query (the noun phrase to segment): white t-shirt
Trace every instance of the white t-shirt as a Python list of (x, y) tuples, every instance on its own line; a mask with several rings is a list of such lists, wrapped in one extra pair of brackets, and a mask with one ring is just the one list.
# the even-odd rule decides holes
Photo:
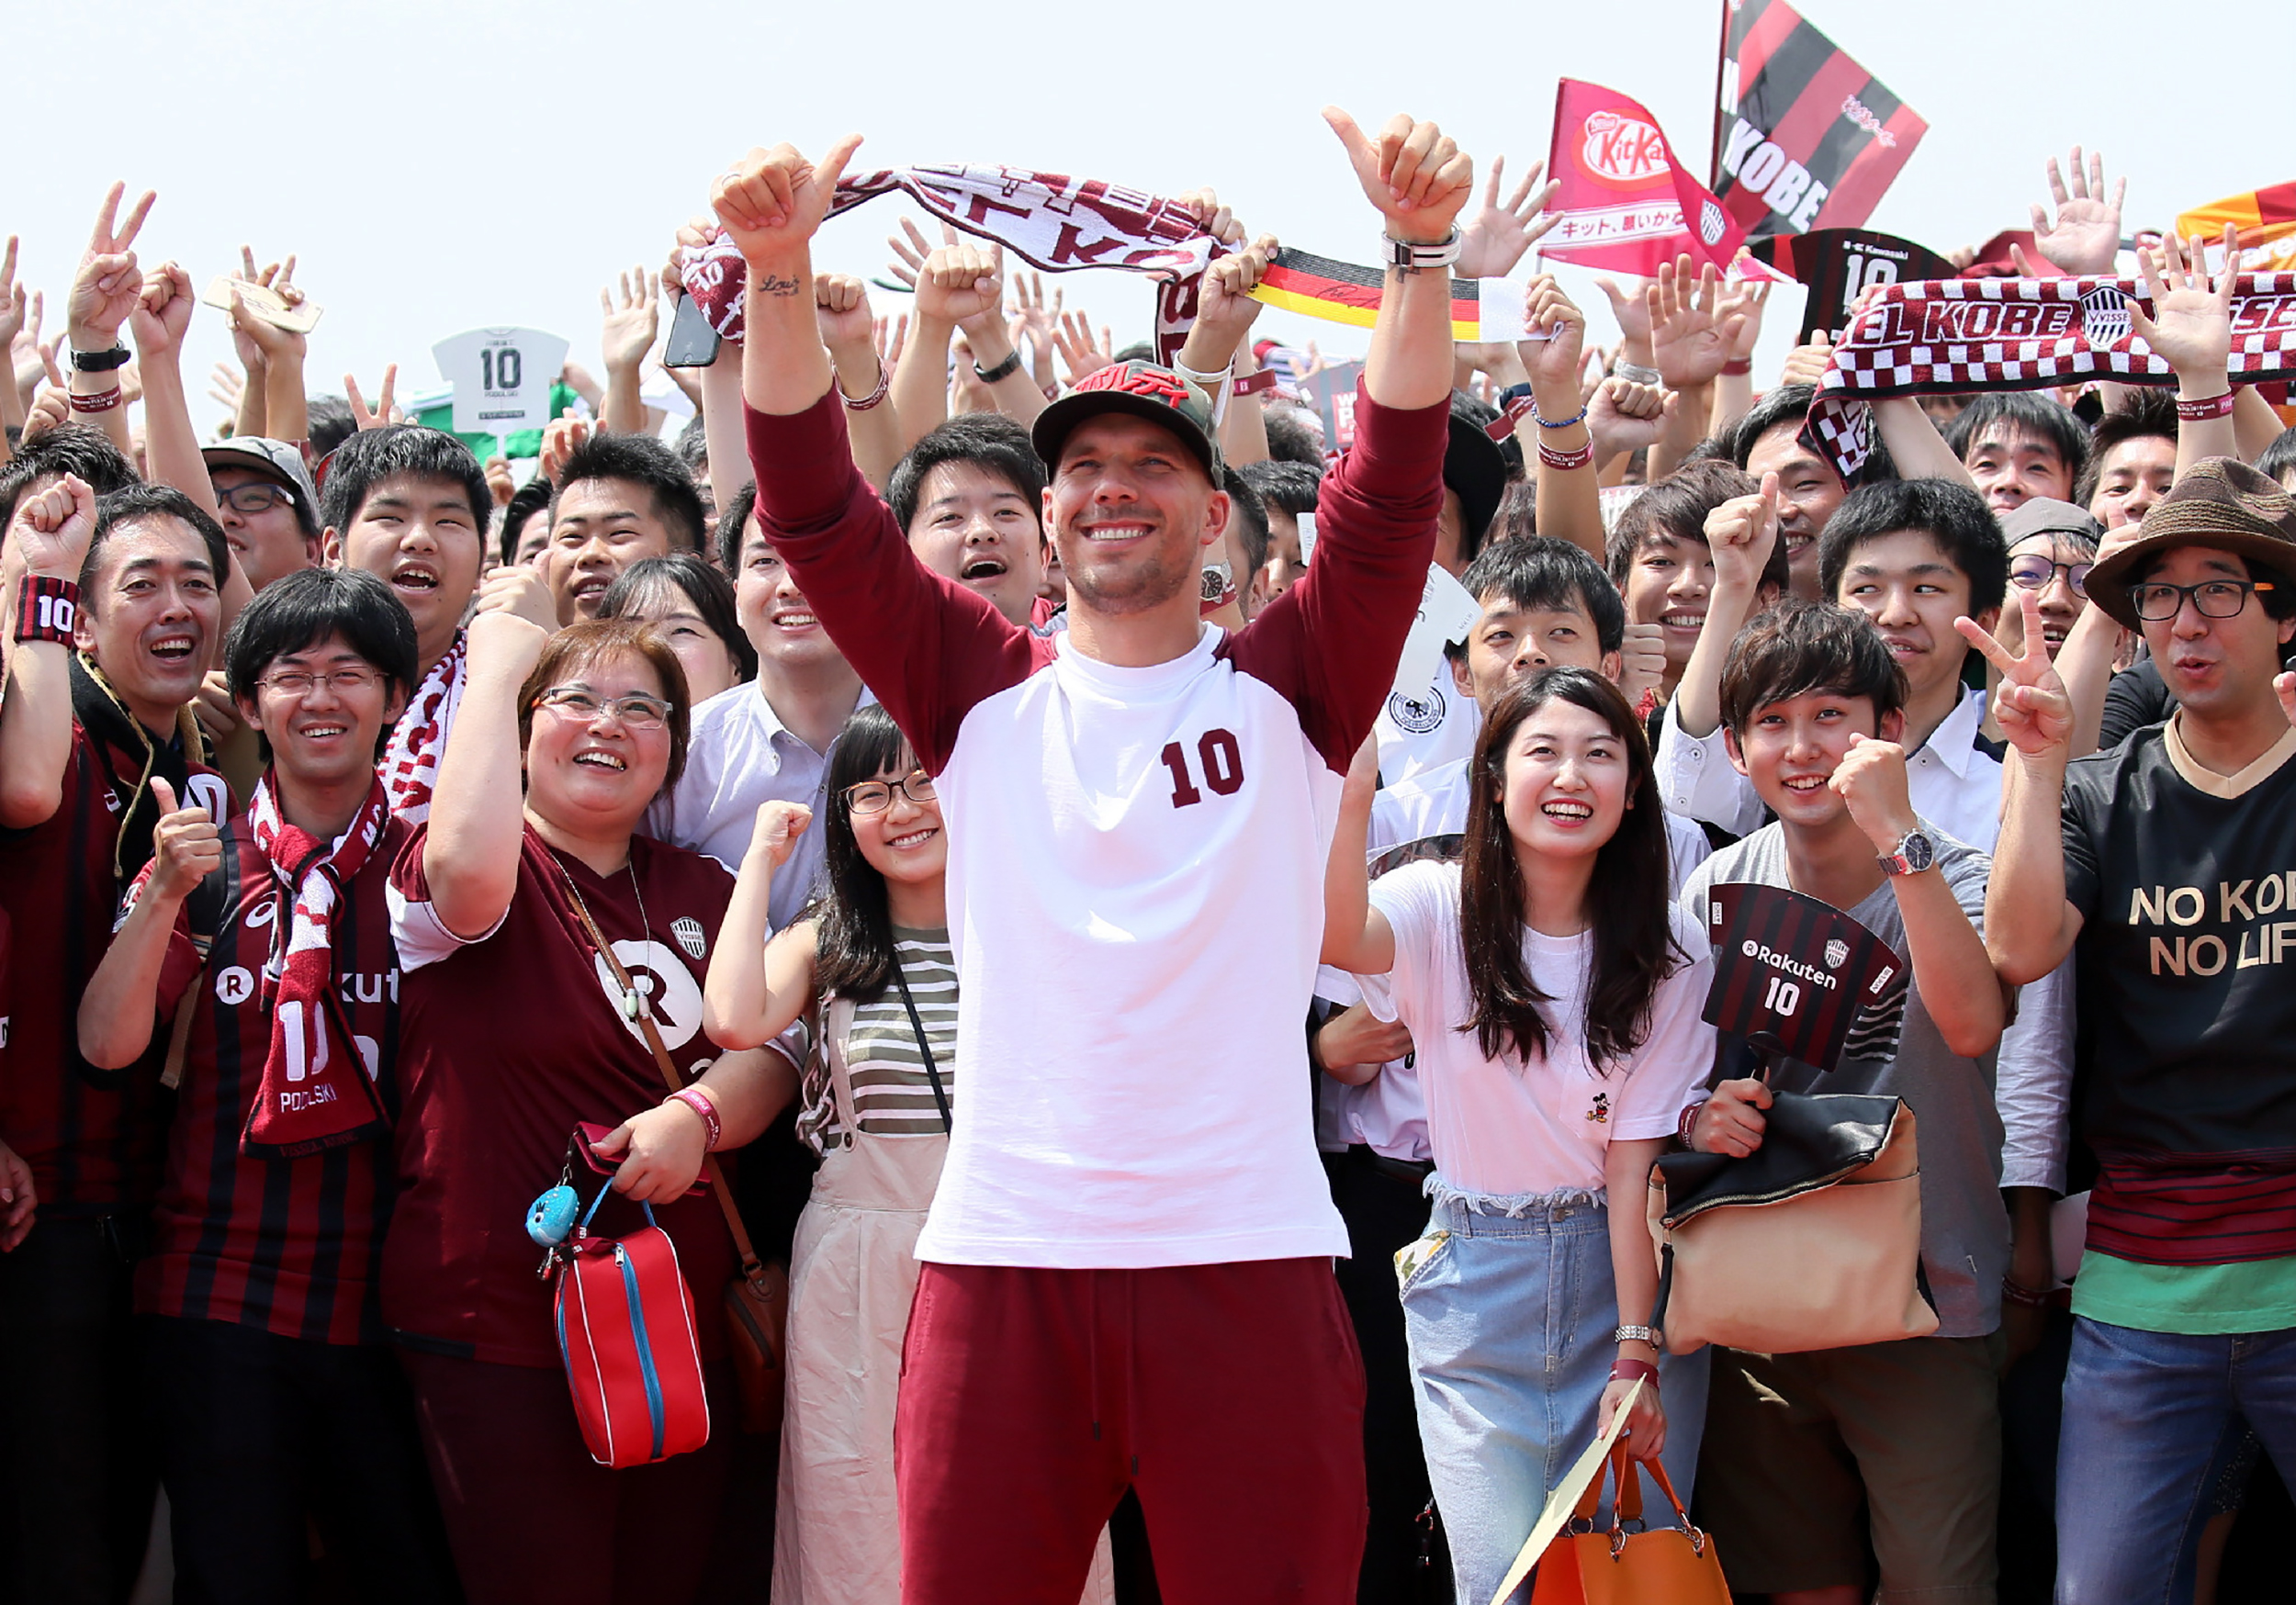
[(1658, 986), (1645, 1043), (1626, 1061), (1599, 1072), (1587, 1061), (1582, 1033), (1593, 936), (1553, 938), (1525, 928), (1525, 953), (1533, 983), (1549, 996), (1550, 1050), (1537, 1062), (1485, 1059), (1472, 1032), (1457, 1028), (1473, 1014), (1460, 934), (1460, 865), (1422, 861), (1375, 881), (1370, 899), (1394, 929), (1396, 958), (1389, 978), (1366, 978), (1365, 997), (1376, 1016), (1400, 1020), (1412, 1031), (1434, 1159), (1446, 1182), (1465, 1192), (1507, 1196), (1601, 1189), (1608, 1141), (1668, 1137), (1713, 1067), (1715, 1032), (1699, 1017), (1713, 973), (1705, 936), (1679, 908), (1669, 907), (1675, 939), (1685, 956), (1683, 966)]
[(1146, 667), (1116, 666), (1009, 623), (975, 593), (920, 567), (887, 509), (852, 468), (841, 406), (829, 395), (801, 415), (746, 417), (762, 524), (831, 636), (903, 729), (937, 784), (948, 840), (947, 915), (958, 969), (966, 1091), (917, 1255), (930, 1263), (1059, 1268), (1136, 1268), (1347, 1254), (1350, 1246), (1316, 1151), (1304, 1027), (1322, 933), (1322, 880), (1345, 773), (1391, 681), (1433, 546), (1448, 413), (1441, 405), (1401, 413), (1361, 399), (1355, 447), (1322, 481), (1317, 556), (1311, 572), (1233, 635), (1206, 627), (1181, 655)]
[(1390, 691), (1374, 723), (1382, 780), (1390, 786), (1431, 769), (1470, 758), (1481, 724), (1478, 702), (1458, 690), (1447, 657), (1437, 665), (1433, 680), (1425, 691), (1411, 695)]

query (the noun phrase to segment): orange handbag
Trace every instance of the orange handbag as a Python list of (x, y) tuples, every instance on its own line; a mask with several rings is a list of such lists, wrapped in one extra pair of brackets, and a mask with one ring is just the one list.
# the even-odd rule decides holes
[[(1538, 1562), (1530, 1605), (1729, 1605), (1731, 1598), (1711, 1537), (1692, 1525), (1660, 1464), (1632, 1460), (1622, 1443), (1612, 1450), (1606, 1461), (1615, 1489), (1612, 1523), (1607, 1532), (1594, 1526), (1604, 1478), (1596, 1475), (1581, 1497), (1571, 1523), (1551, 1542)], [(1654, 1476), (1674, 1515), (1674, 1524), (1651, 1530), (1642, 1522), (1642, 1492), (1638, 1471)]]

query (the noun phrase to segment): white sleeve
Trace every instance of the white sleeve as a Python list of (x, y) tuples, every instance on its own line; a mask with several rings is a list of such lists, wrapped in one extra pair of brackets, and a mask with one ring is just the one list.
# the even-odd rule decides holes
[(402, 971), (412, 971), (445, 959), (467, 946), (473, 946), (493, 937), (509, 917), (508, 904), (493, 926), (478, 937), (464, 938), (452, 932), (436, 915), (434, 905), (426, 899), (411, 899), (394, 878), (386, 890), (390, 929)]
[(1649, 1035), (1636, 1054), (1611, 1136), (1618, 1141), (1674, 1135), (1682, 1110), (1696, 1100), (1713, 1067), (1716, 1032), (1700, 1016), (1713, 978), (1713, 961), (1694, 946), (1694, 960), (1660, 983), (1653, 1006)]
[(2040, 1187), (2061, 1196), (2065, 1192), (2074, 1049), (2074, 960), (2070, 956), (2055, 971), (2020, 989), (2018, 1016), (2003, 1035), (1997, 1059), (1997, 1106), (2004, 1129), (2001, 1187)]
[(1750, 834), (1762, 824), (1762, 806), (1750, 781), (1731, 766), (1724, 743), (1724, 731), (1719, 725), (1705, 737), (1691, 737), (1681, 727), (1677, 709), (1670, 704), (1661, 723), (1661, 732), (1654, 761), (1654, 774), (1663, 806), (1671, 813), (1714, 825), (1739, 838)]

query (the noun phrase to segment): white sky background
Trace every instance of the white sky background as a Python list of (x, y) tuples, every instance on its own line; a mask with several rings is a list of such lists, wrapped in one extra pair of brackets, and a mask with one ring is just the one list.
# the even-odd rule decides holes
[[(1643, 100), (1692, 165), (1707, 161), (1720, 0), (1455, 7), (1426, 4), (1105, 6), (1046, 3), (796, 6), (784, 0), (673, 7), (512, 0), (72, 5), (0, 0), (18, 139), (0, 177), (0, 232), (22, 235), (21, 275), (47, 293), (51, 335), (97, 201), (114, 178), (161, 196), (137, 248), (146, 264), (176, 257), (201, 288), (253, 243), (261, 261), (297, 252), (298, 281), (327, 313), (310, 339), (310, 388), (334, 392), (347, 369), (367, 387), (396, 359), (404, 392), (437, 385), (432, 343), (472, 327), (520, 323), (560, 333), (596, 372), (599, 288), (618, 266), (661, 264), (677, 222), (705, 207), (709, 180), (747, 146), (788, 139), (814, 152), (848, 129), (867, 135), (857, 166), (978, 159), (1069, 172), (1169, 194), (1209, 181), (1251, 228), (1329, 256), (1368, 262), (1378, 224), (1317, 108), (1336, 102), (1369, 126), (1398, 109), (1438, 119), (1485, 166), (1503, 152), (1513, 171), (1546, 152), (1557, 75), (1590, 78)], [(2127, 227), (2164, 225), (2181, 208), (2296, 176), (2285, 120), (2296, 8), (2248, 0), (2238, 22), (2109, 0), (2078, 7), (1801, 0), (1801, 12), (1930, 120), (1930, 129), (1871, 221), (1942, 252), (2027, 223), (2027, 203), (2045, 198), (2043, 157), (2093, 141), (2130, 181)], [(887, 196), (827, 226), (816, 264), (881, 275), (902, 202)], [(1068, 301), (1115, 325), (1119, 342), (1148, 333), (1154, 303), (1145, 279), (1101, 270), (1061, 275)], [(221, 414), (204, 396), (209, 366), (231, 354), (220, 313), (198, 309), (184, 365), (203, 431)], [(1258, 330), (1288, 342), (1359, 353), (1363, 332), (1268, 309)], [(1775, 293), (1756, 376), (1767, 384), (1798, 322), (1799, 291)], [(1603, 343), (1615, 338), (1606, 302), (1581, 271), (1562, 270)]]

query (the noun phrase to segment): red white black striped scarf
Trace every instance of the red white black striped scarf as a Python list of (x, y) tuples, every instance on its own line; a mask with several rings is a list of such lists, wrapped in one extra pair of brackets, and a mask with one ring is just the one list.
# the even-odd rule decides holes
[(390, 813), (416, 825), (426, 821), (446, 735), (457, 711), (464, 688), (467, 636), (459, 633), (451, 647), (426, 674), (390, 734), (379, 767), (382, 783), (388, 796)]
[(333, 976), (333, 923), (346, 885), (359, 875), (390, 819), (385, 788), (378, 778), (347, 830), (330, 845), (282, 819), (275, 796), (275, 777), (268, 773), (257, 788), (249, 811), (250, 826), (279, 890), (274, 930), (287, 933), (276, 978), (266, 971), (264, 993), (270, 998), (272, 1030), (259, 1092), (242, 1136), (242, 1151), (251, 1157), (294, 1158), (386, 1133), (387, 1117), (355, 1038)]

